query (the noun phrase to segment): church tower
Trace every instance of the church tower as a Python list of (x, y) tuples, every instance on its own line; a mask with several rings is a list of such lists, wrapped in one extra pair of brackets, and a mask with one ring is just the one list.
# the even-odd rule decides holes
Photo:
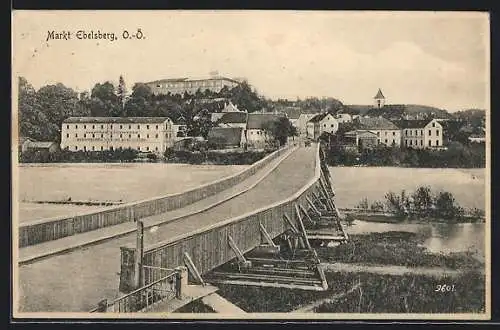
[(385, 98), (380, 88), (379, 88), (377, 93), (374, 98), (375, 107), (378, 108), (382, 108), (385, 104)]

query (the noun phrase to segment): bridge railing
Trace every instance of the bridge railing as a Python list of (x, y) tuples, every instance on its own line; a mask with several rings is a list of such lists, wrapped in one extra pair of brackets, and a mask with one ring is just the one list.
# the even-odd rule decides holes
[(295, 204), (307, 206), (307, 197), (311, 197), (318, 187), (321, 174), (319, 150), (319, 146), (317, 146), (314, 177), (301, 189), (291, 196), (283, 200), (246, 214), (220, 222), (208, 227), (202, 228), (194, 232), (187, 233), (158, 244), (145, 248), (143, 263), (145, 265), (164, 267), (176, 267), (184, 264), (186, 252), (201, 274), (205, 273), (233, 259), (235, 255), (229, 244), (229, 236), (243, 253), (250, 251), (261, 243), (260, 225), (264, 226), (267, 232), (274, 238), (290, 228), (285, 220), (285, 215), (297, 224), (298, 220), (296, 216)]
[(288, 146), (274, 152), (243, 170), (235, 174), (184, 192), (128, 203), (98, 211), (84, 213), (70, 217), (58, 217), (33, 221), (20, 224), (18, 232), (19, 247), (24, 247), (73, 235), (131, 221), (142, 218), (159, 214), (176, 209), (181, 208), (227, 189), (248, 178), (284, 153)]
[(159, 302), (176, 298), (180, 298), (181, 294), (181, 285), (180, 272), (176, 270), (159, 268), (160, 267), (149, 267), (145, 266), (143, 270), (145, 274), (146, 281), (146, 285), (123, 296), (109, 303), (105, 300), (97, 307), (90, 311), (91, 313), (100, 312), (129, 313), (146, 310), (153, 305)]

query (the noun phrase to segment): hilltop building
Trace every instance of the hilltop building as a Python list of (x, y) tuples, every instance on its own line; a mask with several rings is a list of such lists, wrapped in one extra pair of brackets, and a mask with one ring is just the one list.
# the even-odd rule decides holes
[(186, 92), (192, 94), (199, 90), (203, 92), (207, 90), (218, 93), (226, 86), (230, 89), (235, 87), (241, 84), (241, 82), (234, 79), (223, 77), (213, 77), (206, 79), (197, 79), (181, 78), (163, 79), (144, 83), (151, 88), (153, 94), (157, 95), (160, 94), (178, 94), (182, 95)]
[(177, 140), (185, 134), (185, 124), (175, 124), (170, 118), (166, 117), (70, 117), (63, 121), (61, 132), (61, 148), (73, 151), (99, 151), (131, 148), (143, 152), (152, 152), (161, 154)]
[(385, 103), (385, 97), (382, 92), (380, 88), (379, 89), (377, 93), (374, 98), (375, 106), (375, 108), (381, 109), (380, 108), (384, 107)]

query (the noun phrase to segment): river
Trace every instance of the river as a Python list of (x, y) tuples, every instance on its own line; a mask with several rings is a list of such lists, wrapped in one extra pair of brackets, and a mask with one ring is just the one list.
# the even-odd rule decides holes
[(485, 223), (463, 223), (457, 224), (435, 223), (394, 223), (372, 222), (355, 220), (351, 226), (347, 226), (346, 230), (348, 234), (364, 234), (394, 231), (402, 231), (419, 233), (423, 233), (427, 238), (422, 244), (429, 252), (438, 253), (471, 252), (479, 260), (484, 262), (486, 249), (485, 242)]

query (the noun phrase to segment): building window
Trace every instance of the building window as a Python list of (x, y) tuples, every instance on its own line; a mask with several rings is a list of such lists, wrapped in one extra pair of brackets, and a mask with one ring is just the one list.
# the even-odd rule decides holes
[(388, 140), (386, 138), (385, 141), (386, 145), (388, 142)]
[(131, 134), (129, 134), (129, 140), (131, 138)]
[(104, 129), (104, 125), (101, 125), (101, 129)]
[(149, 129), (149, 125), (146, 125), (146, 129)]
[(335, 127), (334, 126), (334, 124), (331, 124), (331, 128)]
[(67, 129), (69, 129), (69, 125), (67, 125)]
[(436, 130), (436, 136), (439, 136), (439, 130)]
[(120, 134), (120, 138), (122, 138), (122, 134)]
[(92, 125), (92, 129), (95, 129), (95, 125)]
[(96, 150), (95, 149), (94, 145), (93, 147), (92, 145), (92, 151)]
[(83, 149), (83, 151), (86, 151), (86, 146), (84, 146)]
[(146, 151), (149, 151), (149, 147), (146, 147)]
[(423, 140), (420, 140), (420, 145), (423, 146)]
[(75, 128), (78, 129), (78, 125), (75, 125)]
[(110, 146), (110, 150), (113, 151), (114, 150), (113, 146)]
[(138, 138), (140, 138), (140, 134), (138, 134)]
[(101, 145), (100, 150), (103, 151), (103, 146), (102, 147)]
[(433, 127), (435, 127), (435, 123), (433, 121), (432, 126)]
[(431, 146), (431, 140), (428, 141), (428, 146)]
[(158, 151), (158, 147), (155, 147), (155, 151)]
[(149, 134), (147, 134), (147, 138), (149, 138)]
[(439, 140), (436, 140), (436, 146), (439, 146)]
[(408, 136), (408, 130), (405, 130), (405, 136)]
[(156, 125), (156, 130), (158, 130), (158, 125)]
[[(380, 136), (380, 132), (377, 132), (377, 136)], [(379, 140), (380, 142), (380, 139)]]
[(387, 136), (388, 132), (385, 132), (385, 136)]
[(69, 138), (69, 134), (65, 135), (68, 137), (66, 138)]
[(155, 138), (158, 138), (158, 134), (157, 135), (156, 133)]
[(131, 125), (130, 124), (128, 128), (131, 129)]
[(113, 134), (110, 134), (110, 138), (112, 139), (113, 138)]
[(92, 134), (92, 138), (95, 138), (95, 134)]
[(140, 129), (140, 125), (137, 125), (137, 129)]
[(122, 125), (120, 125), (119, 128), (122, 129)]
[(393, 136), (395, 136), (395, 132), (393, 132)]
[(432, 134), (431, 130), (428, 131), (429, 136), (433, 135)]
[(86, 134), (84, 133), (83, 137), (86, 138)]
[(137, 148), (137, 150), (139, 150), (140, 152), (141, 149), (139, 145)]
[(412, 140), (410, 140), (410, 147), (412, 144)]
[(79, 147), (75, 146), (75, 150), (78, 150), (78, 148)]
[(419, 131), (421, 132), (420, 135), (423, 136), (423, 130)]
[(84, 125), (83, 128), (86, 129), (86, 125)]
[(395, 139), (393, 139), (392, 142), (392, 144), (395, 144)]
[(408, 145), (408, 140), (405, 140), (405, 143), (407, 147)]
[(75, 135), (76, 139), (78, 136), (78, 134), (76, 132)]

